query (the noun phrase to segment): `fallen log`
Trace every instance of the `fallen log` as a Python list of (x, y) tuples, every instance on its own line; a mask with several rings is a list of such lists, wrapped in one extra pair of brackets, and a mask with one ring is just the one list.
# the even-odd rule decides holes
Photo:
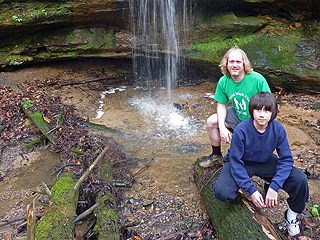
[[(36, 239), (57, 240), (73, 240), (72, 235), (75, 224), (75, 221), (77, 217), (76, 210), (78, 201), (79, 191), (80, 186), (87, 176), (92, 172), (94, 168), (103, 157), (109, 148), (107, 146), (99, 155), (94, 162), (81, 177), (77, 182), (74, 178), (72, 174), (64, 174), (58, 178), (56, 184), (52, 187), (51, 191), (51, 195), (49, 197), (50, 205), (46, 209), (42, 217), (37, 224), (35, 233)], [(118, 233), (110, 232), (110, 234), (116, 234), (120, 235), (119, 231)], [(117, 223), (118, 217), (116, 216), (114, 221)]]
[(229, 239), (227, 240), (237, 239), (256, 240), (271, 239), (282, 240), (287, 239), (265, 216), (260, 209), (255, 207), (253, 203), (243, 194), (241, 194), (233, 201), (226, 203), (220, 201), (213, 196), (212, 186), (212, 182), (218, 178), (222, 166), (217, 161), (214, 166), (205, 169), (199, 166), (199, 162), (203, 161), (205, 157), (202, 157), (195, 162), (194, 167), (194, 179), (208, 213), (210, 219), (216, 230), (219, 239)]
[(111, 193), (107, 193), (102, 197), (96, 199), (100, 203), (98, 207), (96, 208), (94, 212), (96, 217), (96, 224), (94, 228), (94, 232), (97, 236), (97, 240), (120, 240), (120, 232), (118, 224), (118, 217), (116, 209), (116, 204), (112, 194)]
[(84, 123), (85, 125), (94, 129), (95, 129), (107, 132), (116, 133), (121, 133), (121, 132), (115, 129), (107, 127), (104, 125), (93, 123), (88, 121), (84, 121)]
[[(107, 192), (104, 196), (100, 197), (98, 196), (96, 200), (98, 204), (97, 208), (94, 209), (94, 214), (96, 217), (96, 224), (94, 228), (94, 232), (97, 236), (97, 240), (120, 240), (120, 232), (118, 224), (117, 206), (114, 198), (111, 192)], [(113, 180), (113, 176), (112, 171), (110, 164), (103, 164), (98, 167), (98, 178), (106, 184), (111, 184)]]
[(76, 182), (73, 178), (73, 174), (64, 174), (56, 180), (57, 181), (51, 190), (52, 196), (49, 198), (50, 204), (45, 210), (42, 217), (38, 222), (36, 226), (36, 239), (48, 239), (54, 240), (63, 239), (67, 240), (72, 239), (72, 233), (74, 226), (74, 220), (76, 217), (76, 209), (78, 198), (79, 192), (73, 191), (75, 183)]
[(53, 82), (46, 84), (49, 86), (57, 85), (62, 86), (77, 85), (89, 83), (94, 82), (105, 80), (110, 80), (119, 79), (122, 77), (116, 76), (109, 76), (107, 77), (103, 77), (91, 79), (86, 80), (78, 82), (66, 82), (62, 83), (58, 82)]
[(48, 125), (42, 116), (42, 114), (38, 111), (36, 111), (34, 102), (30, 100), (29, 100), (22, 102), (22, 104), (21, 105), (23, 110), (26, 115), (37, 127), (44, 135), (45, 137), (49, 139), (52, 144), (56, 144), (56, 137), (53, 132), (51, 128)]

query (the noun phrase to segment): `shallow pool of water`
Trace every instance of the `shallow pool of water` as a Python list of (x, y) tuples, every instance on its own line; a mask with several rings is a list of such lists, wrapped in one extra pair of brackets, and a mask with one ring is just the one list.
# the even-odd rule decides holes
[(209, 154), (211, 149), (207, 135), (206, 128), (206, 118), (215, 111), (215, 105), (208, 90), (199, 86), (192, 86), (173, 90), (168, 98), (167, 90), (148, 92), (138, 88), (127, 88), (123, 91), (117, 91), (103, 95), (103, 108), (98, 109), (94, 122), (105, 125), (123, 132), (123, 134), (113, 134), (113, 138), (124, 147), (126, 153), (135, 158), (146, 159), (154, 159), (148, 171), (156, 183), (169, 191), (174, 189), (177, 185), (180, 189), (187, 190), (194, 189), (194, 186), (189, 182), (192, 177), (192, 166), (198, 157)]

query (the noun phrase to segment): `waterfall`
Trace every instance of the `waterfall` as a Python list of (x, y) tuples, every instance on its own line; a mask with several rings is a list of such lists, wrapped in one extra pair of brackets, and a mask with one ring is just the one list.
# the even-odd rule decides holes
[[(177, 12), (179, 0), (130, 0), (130, 6), (132, 21), (133, 43), (133, 69), (140, 86), (148, 88), (164, 88), (169, 91), (175, 87), (177, 82), (179, 72), (181, 72), (180, 66), (179, 53), (180, 35), (184, 36), (184, 34), (180, 34), (186, 27), (187, 12), (185, 9), (187, 5), (187, 0), (183, 0), (182, 7), (178, 8), (183, 10), (182, 15)], [(179, 16), (183, 15), (181, 20)], [(184, 43), (183, 39), (180, 43)]]

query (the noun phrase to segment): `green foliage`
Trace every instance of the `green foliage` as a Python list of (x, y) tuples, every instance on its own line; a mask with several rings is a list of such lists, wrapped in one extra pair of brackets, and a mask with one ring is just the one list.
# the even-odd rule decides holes
[(3, 21), (11, 17), (15, 24), (20, 23), (26, 24), (28, 23), (35, 22), (41, 20), (42, 23), (57, 22), (62, 21), (66, 16), (71, 15), (70, 7), (74, 7), (69, 4), (57, 3), (46, 3), (38, 2), (36, 3), (27, 3), (23, 4), (17, 3), (13, 3), (13, 6), (9, 7), (3, 7), (3, 9), (0, 9), (0, 19)]
[(33, 102), (35, 101), (29, 100), (25, 101), (22, 103), (22, 105), (23, 107), (27, 109), (32, 109), (33, 108), (35, 103)]
[(312, 216), (316, 217), (319, 221), (320, 220), (319, 209), (319, 205), (316, 204), (310, 207)]
[(15, 21), (20, 23), (21, 21), (22, 23), (22, 19), (15, 15), (11, 17), (13, 18), (12, 19)]

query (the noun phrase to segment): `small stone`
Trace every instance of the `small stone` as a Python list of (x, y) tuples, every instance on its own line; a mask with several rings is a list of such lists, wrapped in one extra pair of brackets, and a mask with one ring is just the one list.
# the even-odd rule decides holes
[(150, 213), (154, 211), (154, 205), (152, 204), (149, 209), (149, 211)]
[(319, 110), (320, 108), (320, 102), (315, 102), (317, 103), (315, 103), (310, 107), (314, 110)]
[(144, 200), (142, 204), (144, 206), (148, 206), (150, 205), (155, 201), (151, 200), (145, 199), (147, 200)]
[(291, 144), (293, 145), (300, 146), (304, 144), (298, 141), (295, 141)]

